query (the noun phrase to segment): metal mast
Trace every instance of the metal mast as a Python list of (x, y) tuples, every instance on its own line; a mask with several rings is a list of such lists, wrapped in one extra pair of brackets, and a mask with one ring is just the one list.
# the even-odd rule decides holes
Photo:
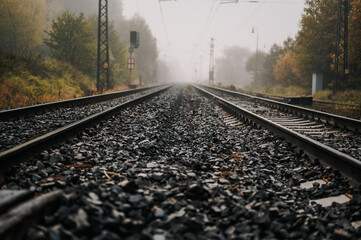
[(213, 85), (214, 83), (214, 40), (215, 39), (211, 38), (210, 51), (210, 56), (209, 73), (209, 85)]
[(98, 27), (98, 40), (97, 63), (97, 90), (102, 92), (106, 86), (108, 90), (110, 87), (109, 57), (108, 24), (108, 0), (99, 0), (99, 4)]
[(334, 82), (333, 91), (334, 95), (337, 91), (338, 87), (346, 82), (348, 77), (349, 72), (348, 65), (348, 26), (349, 4), (349, 0), (338, 0), (337, 13), (337, 30), (336, 53), (335, 65), (336, 73), (336, 78)]

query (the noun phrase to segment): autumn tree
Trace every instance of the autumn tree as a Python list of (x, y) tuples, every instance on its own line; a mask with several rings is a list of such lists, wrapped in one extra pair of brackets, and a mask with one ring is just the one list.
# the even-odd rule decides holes
[(349, 83), (350, 87), (356, 87), (361, 88), (361, 1), (351, 1), (351, 9), (349, 19), (349, 52), (350, 74)]
[[(283, 81), (276, 80), (275, 72), (276, 66), (279, 60), (282, 58), (288, 59), (292, 61), (292, 65), (295, 65), (296, 63), (294, 58), (296, 57), (295, 50), (296, 46), (295, 41), (293, 38), (289, 37), (283, 42), (283, 46), (282, 46), (275, 44), (272, 46), (269, 52), (265, 57), (261, 75), (261, 80), (263, 84), (268, 85), (281, 84), (282, 82), (283, 86), (285, 82)], [(278, 68), (278, 71), (280, 71), (282, 65), (280, 61)], [(292, 82), (297, 85), (300, 84), (300, 81), (294, 82), (293, 80)], [(289, 56), (285, 57), (285, 55), (286, 54)], [(292, 59), (289, 58), (292, 57)], [(280, 74), (280, 72), (277, 73)]]
[(83, 14), (77, 15), (66, 10), (63, 14), (52, 21), (51, 30), (46, 32), (47, 36), (45, 43), (51, 50), (52, 55), (59, 60), (68, 62), (82, 71), (92, 76), (95, 76), (96, 62), (96, 39), (91, 30), (89, 22), (84, 18)]
[(302, 18), (301, 23), (301, 29), (298, 34), (296, 41), (297, 41), (297, 61), (302, 77), (305, 82), (310, 88), (312, 75), (314, 72), (323, 73), (325, 84), (331, 83), (335, 73), (331, 69), (334, 59), (336, 37), (337, 5), (337, 0), (307, 0), (306, 3), (305, 13)]
[(45, 18), (45, 0), (39, 0), (35, 1), (31, 0), (0, 0), (0, 48), (4, 51), (17, 54), (26, 54), (33, 50), (38, 45), (42, 43), (43, 35), (43, 30)]
[(289, 50), (285, 53), (284, 53), (282, 57), (277, 60), (275, 65), (274, 68), (274, 72), (276, 83), (277, 84), (285, 87), (290, 86), (302, 86), (302, 82), (300, 79), (296, 61), (296, 55), (294, 51), (290, 50)]

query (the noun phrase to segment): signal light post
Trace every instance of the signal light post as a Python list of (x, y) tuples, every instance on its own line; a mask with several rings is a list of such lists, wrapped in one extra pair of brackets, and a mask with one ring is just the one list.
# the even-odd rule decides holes
[(129, 74), (128, 85), (131, 85), (131, 77), (132, 71), (135, 67), (135, 58), (132, 57), (134, 50), (135, 49), (139, 47), (139, 33), (135, 31), (131, 31), (130, 34), (130, 41), (129, 54), (130, 54), (127, 62), (128, 66)]

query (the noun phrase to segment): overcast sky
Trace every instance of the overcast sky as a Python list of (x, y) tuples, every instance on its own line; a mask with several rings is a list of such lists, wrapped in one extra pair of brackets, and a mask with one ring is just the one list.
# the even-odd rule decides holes
[[(211, 37), (215, 38), (215, 57), (221, 56), (224, 47), (235, 45), (243, 47), (248, 47), (251, 51), (256, 51), (257, 28), (259, 35), (259, 49), (266, 51), (275, 43), (280, 44), (289, 36), (294, 37), (299, 29), (299, 24), (303, 10), (305, 0), (260, 0), (256, 3), (244, 0), (239, 0), (238, 3), (228, 3), (221, 4), (221, 2), (231, 2), (234, 0), (170, 0), (166, 1), (150, 0), (124, 0), (124, 14), (127, 18), (131, 18), (134, 14), (138, 13), (145, 18), (157, 40), (160, 57), (168, 61), (177, 62), (185, 69), (189, 69), (200, 68), (200, 62), (202, 62), (202, 70), (205, 76), (208, 70), (209, 60), (209, 47)], [(256, 27), (255, 33), (252, 33), (252, 27)]]

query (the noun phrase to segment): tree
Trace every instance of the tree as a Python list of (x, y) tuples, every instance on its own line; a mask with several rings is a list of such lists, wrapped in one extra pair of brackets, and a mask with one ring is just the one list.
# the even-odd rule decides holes
[(349, 54), (350, 72), (350, 76), (349, 81), (350, 87), (356, 87), (361, 88), (361, 1), (353, 1), (351, 4), (351, 8), (349, 20), (350, 25), (349, 26)]
[(62, 15), (53, 20), (50, 31), (45, 31), (48, 36), (45, 40), (45, 43), (51, 50), (52, 55), (57, 59), (69, 62), (80, 70), (92, 76), (95, 76), (96, 62), (96, 39), (91, 30), (89, 22), (84, 19), (83, 13), (78, 16), (66, 10)]
[(250, 77), (245, 68), (247, 59), (251, 54), (249, 48), (242, 48), (238, 46), (232, 46), (224, 49), (222, 58), (216, 58), (216, 64), (215, 68), (216, 68), (215, 72), (217, 81), (222, 83), (224, 85), (233, 85), (237, 86), (244, 85), (248, 84), (250, 81)]
[(330, 83), (334, 77), (334, 73), (331, 68), (334, 60), (336, 37), (337, 5), (337, 0), (307, 0), (306, 3), (305, 13), (302, 18), (301, 23), (301, 29), (298, 34), (296, 41), (297, 61), (303, 80), (309, 87), (311, 84), (312, 73), (318, 72), (324, 74), (324, 80), (326, 85)]
[[(268, 85), (272, 85), (277, 84), (275, 74), (275, 68), (277, 61), (290, 51), (293, 53), (295, 53), (296, 43), (295, 45), (295, 40), (289, 37), (283, 42), (283, 46), (278, 46), (280, 45), (275, 44), (271, 47), (270, 51), (265, 57), (263, 68), (263, 72), (261, 74), (261, 79), (262, 83)], [(295, 57), (295, 55), (296, 54), (292, 54), (292, 57)]]
[(274, 67), (274, 72), (276, 83), (280, 85), (285, 87), (294, 85), (298, 86), (302, 85), (299, 75), (296, 62), (296, 55), (292, 50), (288, 50), (283, 56), (276, 61), (276, 63)]
[(281, 57), (281, 53), (282, 49), (279, 45), (275, 44), (271, 47), (270, 51), (265, 57), (262, 75), (261, 78), (263, 83), (267, 85), (272, 85), (276, 83), (275, 75), (274, 72), (274, 68), (278, 59)]
[(256, 74), (256, 65), (257, 67), (257, 75), (258, 79), (257, 80), (257, 84), (261, 83), (263, 82), (262, 75), (263, 71), (264, 73), (264, 64), (266, 56), (266, 53), (260, 51), (257, 53), (255, 53), (251, 55), (248, 59), (246, 63), (246, 70), (252, 74), (255, 80)]
[(129, 31), (135, 31), (139, 32), (140, 36), (140, 44), (139, 48), (135, 52), (136, 64), (136, 68), (138, 75), (142, 77), (144, 83), (151, 83), (155, 81), (156, 75), (156, 61), (158, 57), (157, 47), (156, 40), (151, 31), (148, 25), (144, 19), (139, 15), (135, 15), (131, 20), (122, 23), (120, 32), (125, 32), (127, 33), (120, 36), (123, 42), (128, 45), (129, 43)]
[(45, 22), (45, 0), (39, 0), (35, 1), (31, 0), (0, 0), (0, 48), (4, 51), (11, 53), (19, 54), (23, 55), (28, 53), (34, 49), (38, 45), (42, 43), (44, 22)]

